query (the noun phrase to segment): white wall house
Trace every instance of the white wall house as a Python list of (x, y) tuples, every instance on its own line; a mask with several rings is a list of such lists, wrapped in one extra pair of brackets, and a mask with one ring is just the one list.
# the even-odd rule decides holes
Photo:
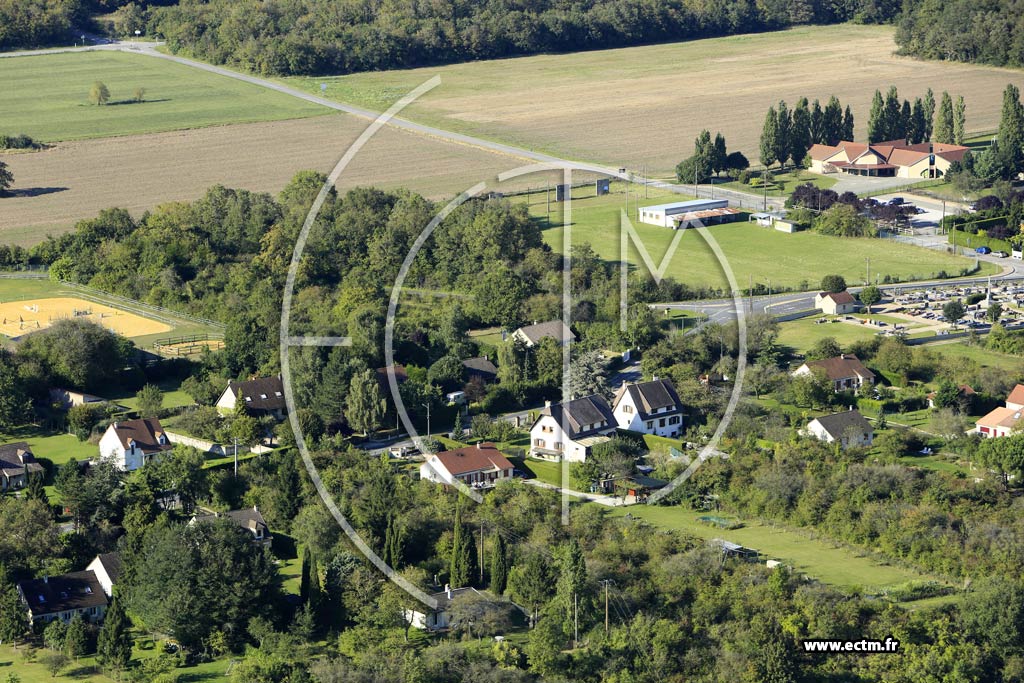
[(815, 298), (815, 308), (828, 315), (841, 315), (856, 312), (860, 306), (859, 301), (851, 294), (845, 290), (841, 292), (819, 292)]
[(55, 576), (22, 581), (17, 584), (17, 591), (26, 609), (30, 623), (34, 626), (38, 623), (45, 624), (58, 619), (67, 623), (77, 614), (81, 614), (84, 621), (96, 623), (102, 621), (108, 604), (107, 596), (93, 571), (87, 570)]
[(146, 418), (119, 422), (115, 422), (110, 425), (99, 442), (100, 458), (112, 459), (116, 466), (123, 471), (133, 471), (140, 468), (154, 457), (174, 448), (157, 418)]
[(407, 622), (414, 628), (430, 631), (449, 629), (451, 623), (449, 610), (453, 601), (481, 598), (494, 598), (489, 594), (470, 587), (453, 589), (446, 585), (444, 591), (431, 595), (438, 605), (434, 610), (421, 605), (418, 609), (405, 610), (404, 614)]
[(593, 446), (608, 440), (617, 428), (617, 422), (611, 408), (603, 397), (593, 395), (563, 403), (553, 404), (548, 401), (530, 430), (531, 442), (530, 456), (553, 460), (564, 459), (573, 462), (584, 462)]
[(1010, 436), (1016, 429), (1024, 411), (1024, 385), (1017, 384), (1006, 399), (1004, 407), (997, 407), (981, 418), (977, 419), (975, 431), (982, 437), (991, 438)]
[(562, 346), (576, 340), (576, 336), (562, 320), (553, 320), (520, 327), (512, 333), (512, 338), (523, 343), (526, 347), (531, 348), (539, 344), (545, 338), (549, 337), (555, 340), (558, 345)]
[(92, 571), (107, 596), (111, 598), (113, 587), (119, 579), (121, 568), (121, 558), (118, 552), (99, 554), (87, 567), (85, 571)]
[(834, 392), (852, 391), (858, 394), (861, 389), (867, 386), (873, 386), (876, 378), (873, 372), (866, 368), (855, 355), (843, 354), (837, 357), (813, 361), (806, 361), (790, 374), (795, 377), (810, 375), (816, 370), (821, 370), (832, 383)]
[(475, 488), (488, 488), (503, 480), (512, 479), (514, 466), (491, 442), (461, 448), (442, 452), (430, 456), (421, 464), (420, 471), (421, 479), (451, 485), (458, 481)]
[(813, 419), (808, 423), (805, 433), (828, 443), (838, 442), (844, 450), (851, 447), (870, 447), (873, 442), (873, 426), (856, 410), (851, 410), (846, 411)]
[(667, 437), (679, 437), (683, 430), (683, 406), (671, 381), (666, 379), (655, 379), (649, 382), (623, 384), (617, 392), (613, 404), (613, 412), (619, 428), (636, 432)]

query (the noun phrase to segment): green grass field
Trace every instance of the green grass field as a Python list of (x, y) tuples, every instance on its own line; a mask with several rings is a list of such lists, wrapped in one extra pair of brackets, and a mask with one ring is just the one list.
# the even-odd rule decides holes
[(626, 513), (660, 527), (679, 530), (704, 539), (721, 538), (758, 550), (765, 559), (778, 559), (792, 566), (797, 570), (821, 582), (844, 587), (857, 587), (869, 591), (877, 591), (912, 580), (925, 580), (929, 578), (912, 570), (887, 564), (862, 552), (808, 536), (786, 528), (769, 526), (747, 521), (743, 528), (732, 530), (723, 530), (697, 521), (697, 517), (707, 514), (676, 507), (661, 507), (637, 505), (624, 508), (613, 508), (610, 515), (623, 517)]
[[(888, 275), (904, 280), (932, 278), (939, 270), (954, 274), (974, 263), (968, 259), (918, 247), (879, 239), (839, 238), (808, 232), (786, 234), (749, 223), (742, 214), (737, 222), (709, 227), (709, 231), (721, 247), (740, 287), (746, 289), (751, 277), (754, 284), (798, 288), (815, 287), (824, 274), (837, 273), (853, 285), (863, 281), (866, 258), (870, 257), (872, 274), (881, 278)], [(625, 209), (626, 194), (621, 193), (575, 200), (571, 203), (573, 244), (589, 243), (599, 257), (619, 262), (621, 247), (620, 213)], [(727, 287), (727, 278), (712, 251), (697, 231), (688, 229), (683, 235), (665, 274), (689, 285)], [(670, 229), (641, 223), (631, 217), (632, 224), (656, 266), (661, 262), (677, 232)], [(561, 251), (563, 238), (561, 207), (553, 203), (550, 216), (543, 202), (530, 206), (531, 213), (545, 226), (543, 239), (557, 251)], [(648, 198), (639, 200), (640, 207), (687, 198), (652, 190)], [(644, 263), (631, 242), (627, 260), (634, 265)], [(636, 198), (631, 198), (629, 216), (636, 216)], [(996, 272), (996, 266), (983, 264), (983, 273)]]
[[(771, 182), (766, 195), (770, 197), (782, 197), (791, 195), (797, 186), (809, 183), (824, 190), (830, 188), (838, 182), (836, 178), (811, 173), (807, 171), (788, 171), (783, 173), (776, 172), (771, 174)], [(720, 183), (722, 187), (733, 189), (743, 192), (758, 194), (765, 192), (761, 186), (753, 186), (734, 181)]]
[(952, 358), (964, 358), (972, 360), (983, 366), (995, 367), (1010, 373), (1024, 374), (1024, 358), (991, 350), (978, 346), (970, 346), (963, 342), (951, 343), (929, 344), (921, 348), (926, 348), (932, 352)]
[[(168, 131), (231, 123), (278, 120), (313, 116), (330, 113), (329, 109), (257, 86), (143, 55), (98, 51), (0, 59), (0, 80), (5, 86), (4, 96), (0, 100), (0, 134), (26, 134), (46, 142)], [(89, 103), (90, 90), (95, 80), (107, 84), (111, 96), (108, 105), (96, 106)], [(135, 89), (145, 88), (145, 102), (131, 102)]]
[[(20, 644), (17, 651), (5, 643), (0, 649), (0, 680), (7, 680), (8, 674), (16, 674), (20, 683), (48, 683), (73, 681), (77, 683), (114, 683), (114, 679), (102, 674), (94, 656), (84, 657), (72, 663), (55, 677), (51, 677), (49, 672), (37, 658), (31, 662), (26, 660), (23, 655), (27, 648), (24, 644)], [(211, 683), (215, 681), (224, 681), (230, 662), (227, 658), (195, 666), (173, 670), (177, 675), (176, 680), (182, 683)], [(136, 647), (132, 657), (139, 659), (154, 657), (159, 654), (159, 647), (147, 650), (141, 650)], [(36, 654), (41, 654), (47, 650), (39, 649)]]
[(790, 348), (797, 353), (804, 353), (820, 340), (831, 336), (844, 348), (853, 342), (867, 340), (873, 337), (878, 332), (877, 328), (840, 322), (816, 323), (824, 317), (813, 316), (792, 321), (788, 321), (780, 324), (779, 343)]

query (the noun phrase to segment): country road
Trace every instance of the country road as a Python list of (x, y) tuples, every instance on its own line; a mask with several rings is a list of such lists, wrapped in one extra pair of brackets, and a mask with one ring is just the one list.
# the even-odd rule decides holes
[[(155, 49), (164, 43), (140, 42), (112, 42), (105, 44), (81, 47), (70, 47), (0, 53), (0, 58), (91, 51), (116, 51), (139, 54), (169, 61), (248, 83), (370, 121), (378, 119), (380, 112), (338, 102), (305, 92), (277, 82), (199, 61), (161, 52)], [(620, 174), (619, 169), (587, 162), (565, 159), (519, 147), (446, 130), (395, 117), (388, 120), (387, 125), (409, 132), (453, 143), (474, 147), (529, 162), (552, 164), (557, 166), (572, 165), (572, 169), (626, 179), (675, 193), (690, 196), (694, 195), (694, 187), (647, 179), (632, 173)], [(699, 197), (708, 197), (713, 193), (719, 198), (729, 199), (734, 203), (746, 208), (761, 209), (763, 201), (762, 196), (700, 185), (695, 193)], [(781, 207), (781, 199), (768, 199), (768, 209), (773, 210)]]

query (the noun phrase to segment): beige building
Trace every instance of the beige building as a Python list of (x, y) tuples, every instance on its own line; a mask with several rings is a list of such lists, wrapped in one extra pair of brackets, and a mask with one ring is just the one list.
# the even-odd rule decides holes
[(851, 313), (857, 311), (859, 307), (859, 303), (855, 297), (847, 291), (839, 292), (821, 292), (816, 295), (815, 300), (815, 307), (828, 315), (837, 315)]
[(961, 160), (969, 148), (959, 145), (926, 142), (911, 145), (905, 139), (872, 144), (843, 141), (834, 146), (818, 144), (813, 145), (808, 153), (811, 160), (810, 171), (821, 174), (844, 173), (850, 175), (889, 177), (899, 177), (912, 179), (945, 177), (951, 164)]

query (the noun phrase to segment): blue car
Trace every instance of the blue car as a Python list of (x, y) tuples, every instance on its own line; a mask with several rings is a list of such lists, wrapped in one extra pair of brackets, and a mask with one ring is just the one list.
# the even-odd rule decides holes
[(980, 246), (982, 247), (978, 247), (975, 251), (979, 254), (988, 254), (992, 251), (991, 250), (988, 246)]

